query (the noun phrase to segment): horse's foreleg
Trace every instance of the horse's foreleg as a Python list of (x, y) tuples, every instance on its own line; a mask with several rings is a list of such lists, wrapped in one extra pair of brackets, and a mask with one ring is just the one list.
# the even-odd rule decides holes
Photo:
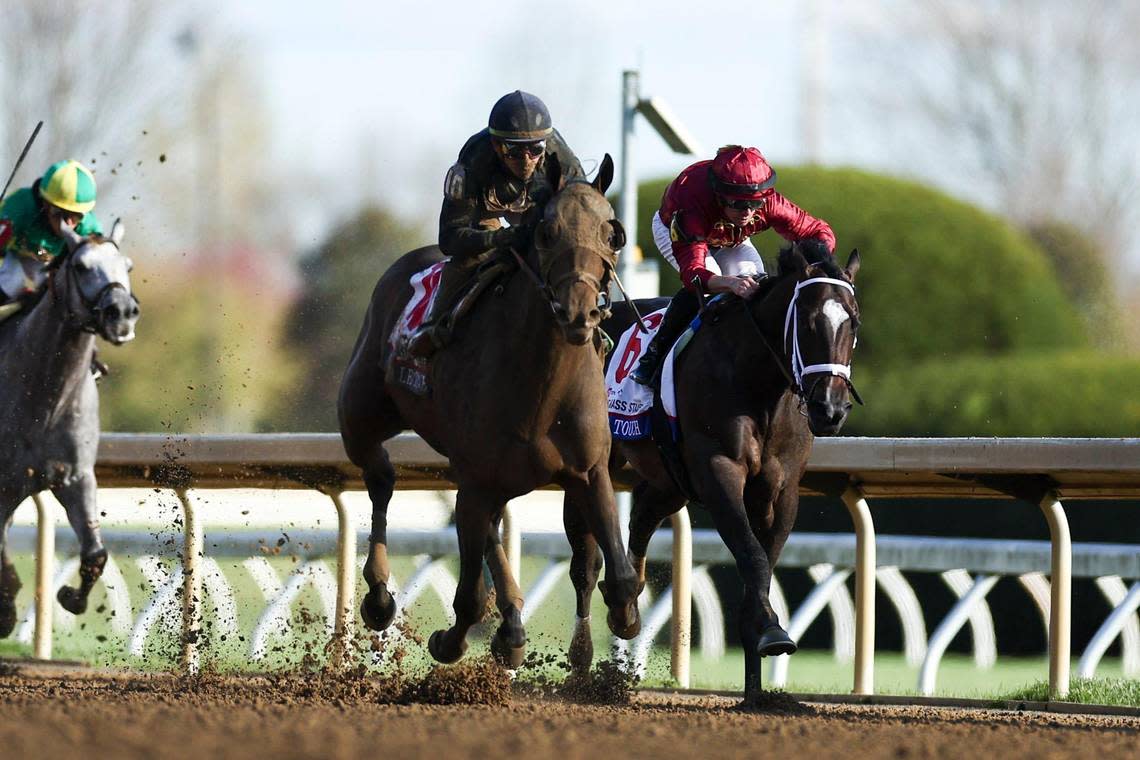
[(525, 652), (526, 637), (521, 618), (521, 614), (524, 601), (521, 591), (513, 575), (501, 541), (499, 525), (501, 514), (492, 524), (486, 546), (485, 559), (494, 583), (497, 607), (503, 620), (491, 642), (491, 649), (496, 658), (508, 668), (515, 669), (521, 666)]
[(648, 544), (653, 534), (665, 518), (677, 512), (685, 505), (686, 499), (681, 493), (660, 491), (645, 480), (634, 488), (629, 530), (629, 556), (638, 577), (640, 592), (645, 586), (646, 557)]
[(66, 484), (52, 489), (53, 493), (65, 509), (69, 522), (80, 543), (80, 586), (76, 588), (65, 585), (58, 590), (57, 599), (66, 610), (74, 614), (81, 614), (85, 612), (90, 591), (101, 576), (107, 561), (108, 554), (102, 543), (99, 522), (96, 516), (96, 483), (93, 473), (87, 473)]
[(361, 603), (361, 618), (371, 630), (383, 630), (390, 625), (396, 614), (396, 602), (386, 586), (390, 576), (390, 569), (387, 548), (387, 511), (393, 492), (396, 475), (386, 452), (380, 443), (376, 443), (370, 457), (362, 466), (363, 476), (372, 504), (372, 515), (368, 554), (363, 573), (368, 589)]
[(564, 486), (569, 498), (575, 503), (581, 505), (589, 531), (597, 540), (605, 561), (605, 581), (599, 585), (608, 608), (607, 623), (614, 634), (620, 638), (630, 640), (640, 632), (641, 624), (637, 603), (638, 591), (638, 579), (622, 544), (615, 500), (608, 470), (603, 464), (589, 470), (586, 481), (569, 481)]
[(710, 458), (700, 472), (694, 473), (700, 485), (700, 493), (722, 539), (733, 556), (744, 586), (739, 628), (745, 659), (745, 701), (756, 699), (760, 687), (761, 657), (795, 652), (795, 644), (781, 627), (768, 599), (771, 569), (767, 553), (751, 527), (743, 499), (745, 472), (737, 461), (718, 455)]
[(592, 594), (602, 567), (602, 558), (595, 538), (586, 524), (582, 507), (567, 494), (564, 499), (563, 515), (565, 531), (572, 550), (569, 573), (576, 592), (576, 617), (574, 630), (568, 654), (569, 663), (574, 671), (581, 673), (588, 671), (591, 666), (593, 657), (593, 646), (590, 625), (590, 611)]
[(16, 596), (22, 585), (8, 552), (7, 543), (8, 532), (14, 517), (15, 505), (0, 507), (0, 569), (0, 638), (4, 638), (11, 634), (17, 621), (17, 615)]
[(457, 496), (455, 513), (460, 557), (460, 573), (453, 605), (456, 616), (456, 623), (448, 630), (436, 630), (429, 639), (428, 648), (433, 658), (442, 663), (452, 663), (462, 657), (467, 647), (465, 639), (469, 628), (481, 619), (486, 606), (486, 591), (482, 573), (483, 558), (493, 517), (501, 512), (505, 501), (487, 493), (460, 486)]

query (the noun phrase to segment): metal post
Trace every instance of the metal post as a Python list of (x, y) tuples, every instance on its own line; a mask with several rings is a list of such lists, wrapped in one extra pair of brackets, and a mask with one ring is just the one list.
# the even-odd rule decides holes
[(521, 583), (521, 536), (517, 522), (513, 519), (512, 510), (509, 504), (504, 507), (502, 522), (502, 543), (511, 573), (517, 583)]
[(202, 581), (199, 567), (204, 548), (203, 531), (187, 488), (179, 488), (175, 490), (183, 508), (184, 524), (183, 577), (183, 620), (181, 666), (185, 673), (196, 674), (199, 668), (198, 638), (201, 632), (201, 609)]
[(853, 519), (856, 537), (855, 599), (856, 613), (854, 694), (874, 694), (874, 655), (876, 556), (875, 531), (868, 504), (861, 490), (856, 487), (848, 487), (843, 495), (843, 500)]
[(673, 610), (671, 632), (671, 673), (681, 688), (690, 688), (692, 592), (692, 532), (687, 506), (671, 515), (672, 539), (672, 604)]
[(356, 536), (349, 513), (341, 497), (341, 491), (327, 491), (336, 509), (338, 522), (337, 555), (337, 590), (334, 626), (333, 665), (345, 665), (353, 631), (353, 609), (355, 605), (355, 579), (354, 568), (356, 556)]
[(36, 568), (35, 611), (36, 616), (34, 633), (33, 656), (38, 659), (49, 660), (52, 655), (52, 635), (54, 604), (55, 599), (51, 587), (55, 561), (55, 532), (54, 515), (39, 493), (32, 495), (37, 511), (37, 545)]
[(637, 217), (638, 191), (633, 153), (634, 134), (635, 122), (640, 100), (639, 91), (639, 73), (635, 70), (623, 71), (622, 120), (621, 157), (621, 190), (618, 214), (620, 220), (626, 231), (626, 244), (621, 253), (619, 264), (619, 276), (626, 284), (634, 281), (636, 263), (635, 258), (638, 232)]
[(1069, 693), (1071, 641), (1071, 592), (1072, 548), (1068, 521), (1056, 491), (1049, 491), (1039, 504), (1046, 517), (1051, 535), (1051, 566), (1050, 581), (1051, 591), (1049, 628), (1050, 672), (1049, 677), (1051, 698), (1062, 699)]

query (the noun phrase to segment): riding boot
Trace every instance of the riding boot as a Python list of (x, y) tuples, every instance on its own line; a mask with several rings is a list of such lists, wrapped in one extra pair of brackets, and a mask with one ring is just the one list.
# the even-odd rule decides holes
[(452, 259), (443, 266), (437, 292), (429, 311), (420, 327), (414, 332), (409, 341), (408, 350), (411, 355), (421, 358), (429, 358), (447, 343), (450, 337), (452, 328), (450, 313), (476, 268), (470, 264)]
[(678, 337), (699, 312), (700, 304), (698, 294), (684, 287), (672, 299), (662, 319), (659, 329), (641, 358), (637, 367), (630, 376), (633, 381), (646, 386), (651, 385), (658, 371), (662, 360)]

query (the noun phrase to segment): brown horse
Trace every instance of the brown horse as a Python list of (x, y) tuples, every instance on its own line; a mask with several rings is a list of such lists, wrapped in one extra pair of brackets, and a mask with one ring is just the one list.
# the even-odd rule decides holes
[[(844, 270), (832, 258), (812, 265), (795, 250), (781, 254), (779, 275), (767, 278), (748, 302), (731, 297), (705, 310), (703, 325), (676, 362), (675, 373), (681, 456), (695, 500), (705, 506), (734, 558), (744, 586), (739, 630), (745, 653), (745, 700), (754, 700), (760, 688), (760, 657), (795, 652), (796, 645), (781, 626), (768, 598), (771, 574), (793, 525), (798, 507), (798, 488), (816, 435), (836, 435), (851, 408), (850, 363), (860, 320), (852, 283), (859, 267), (859, 254), (853, 251)], [(653, 440), (618, 441), (611, 462), (615, 474), (628, 461), (639, 477), (634, 489), (629, 542), (630, 557), (644, 585), (646, 549), (650, 538), (662, 520), (680, 509), (688, 499), (667, 469)], [(588, 608), (590, 591), (585, 570), (597, 564), (581, 541), (571, 538), (577, 552), (573, 564), (583, 569), (575, 579), (580, 611)], [(627, 305), (616, 304), (614, 315), (602, 325), (610, 335), (619, 336), (634, 320)], [(581, 653), (589, 649), (580, 631), (570, 647), (574, 668), (589, 667)], [(661, 308), (663, 302), (643, 302), (643, 308)]]
[[(395, 381), (389, 337), (411, 295), (410, 276), (443, 258), (437, 247), (426, 247), (406, 254), (381, 276), (340, 388), (338, 408), (342, 436), (349, 458), (361, 468), (373, 506), (369, 556), (363, 572), (369, 588), (360, 612), (368, 627), (380, 631), (392, 622), (396, 605), (388, 589), (386, 514), (396, 475), (382, 443), (404, 429), (413, 429), (448, 459), (459, 489), (455, 508), (461, 570), (454, 602), (456, 624), (429, 637), (429, 651), (438, 662), (453, 663), (464, 654), (468, 629), (482, 618), (486, 602), (482, 565), (486, 555), (503, 621), (491, 642), (497, 656), (515, 666), (521, 662), (526, 640), (521, 620), (522, 596), (505, 560), (497, 529), (506, 501), (554, 482), (563, 488), (577, 513), (566, 518), (579, 533), (599, 542), (606, 560), (608, 623), (617, 637), (632, 638), (640, 630), (637, 577), (623, 548), (608, 467), (610, 449), (599, 325), (609, 300), (604, 292), (625, 235), (603, 194), (613, 175), (613, 163), (607, 154), (594, 183), (568, 182), (547, 204), (521, 268), (483, 296), (456, 329), (452, 343), (435, 355), (430, 371), (431, 395), (417, 394)], [(559, 187), (557, 167), (553, 167), (553, 187)]]

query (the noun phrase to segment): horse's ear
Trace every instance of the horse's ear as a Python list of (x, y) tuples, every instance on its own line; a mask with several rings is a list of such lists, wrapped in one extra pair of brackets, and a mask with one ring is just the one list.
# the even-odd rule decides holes
[(117, 247), (120, 246), (125, 234), (125, 227), (121, 220), (122, 219), (116, 219), (112, 226), (110, 235), (110, 239)]
[(70, 226), (66, 224), (60, 224), (60, 236), (64, 241), (69, 252), (74, 250), (82, 244), (83, 238)]
[(848, 259), (845, 270), (849, 278), (850, 278), (853, 282), (860, 268), (861, 259), (858, 249), (853, 249)]
[(595, 179), (590, 184), (601, 193), (605, 194), (612, 182), (614, 174), (614, 164), (611, 155), (606, 153), (601, 163)]
[(556, 153), (548, 153), (546, 157), (546, 174), (549, 182), (555, 193), (562, 189), (563, 181), (563, 169)]

